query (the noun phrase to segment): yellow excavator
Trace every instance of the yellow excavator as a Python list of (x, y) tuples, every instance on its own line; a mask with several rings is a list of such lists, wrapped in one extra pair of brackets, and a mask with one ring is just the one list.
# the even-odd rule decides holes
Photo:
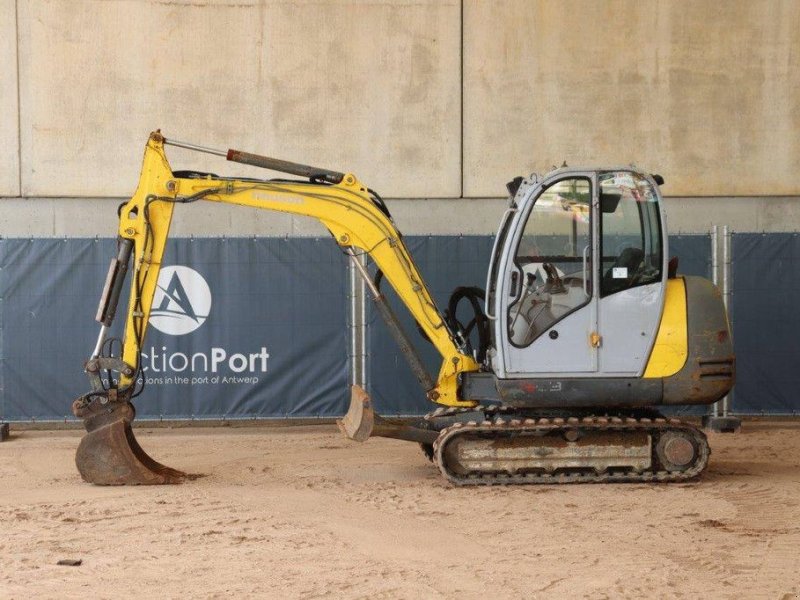
[[(438, 309), (383, 200), (355, 176), (235, 150), (217, 150), (168, 139), (158, 131), (148, 137), (139, 184), (132, 198), (120, 207), (117, 252), (111, 263), (96, 317), (101, 326), (96, 346), (85, 366), (92, 390), (73, 402), (72, 410), (88, 430), (76, 453), (77, 468), (86, 482), (106, 485), (179, 483), (188, 475), (155, 462), (138, 444), (130, 427), (135, 415), (132, 401), (142, 390), (142, 353), (159, 272), (175, 205), (204, 201), (241, 205), (315, 218), (324, 225), (361, 274), (377, 308), (435, 410), (422, 418), (388, 419), (375, 414), (366, 391), (354, 385), (349, 409), (339, 427), (353, 441), (379, 435), (419, 443), (447, 480), (456, 485), (598, 482), (682, 481), (698, 476), (706, 467), (710, 451), (705, 434), (692, 424), (661, 416), (658, 406), (714, 403), (733, 386), (735, 365), (727, 315), (718, 289), (704, 278), (677, 275), (677, 259), (669, 259), (666, 223), (660, 189), (664, 179), (630, 167), (557, 169), (544, 176), (517, 177), (508, 184), (509, 206), (502, 217), (488, 268), (486, 289), (457, 287), (445, 312)], [(218, 155), (230, 161), (290, 174), (299, 179), (228, 178), (196, 171), (173, 171), (164, 152), (167, 145)], [(383, 280), (394, 289), (423, 334), (442, 356), (442, 365), (434, 381), (380, 290)], [(106, 341), (129, 270), (132, 282), (120, 357), (112, 355)], [(465, 326), (456, 316), (462, 299), (471, 306), (475, 316)], [(378, 271), (374, 277), (358, 258), (368, 254)]]

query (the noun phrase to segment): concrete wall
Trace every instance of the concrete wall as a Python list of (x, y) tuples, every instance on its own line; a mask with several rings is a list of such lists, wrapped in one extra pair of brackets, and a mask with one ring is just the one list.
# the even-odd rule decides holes
[(632, 162), (666, 176), (668, 194), (679, 196), (738, 196), (799, 194), (800, 183), (795, 175), (800, 156), (800, 3), (795, 0), (664, 1), (660, 2), (575, 0), (531, 2), (527, 0), (465, 1), (464, 14), (464, 62), (465, 156), (464, 187), (466, 196), (493, 194), (495, 175), (514, 165), (540, 169), (555, 164), (628, 164)]
[[(303, 162), (369, 174), (368, 182), (397, 196), (458, 196), (460, 188), (460, 5), (454, 0), (362, 2), (150, 1), (31, 0), (19, 3), (19, 42), (23, 196), (123, 196), (135, 186), (140, 152), (150, 130), (161, 127), (166, 135), (214, 147), (236, 147)], [(219, 165), (173, 151), (177, 163)]]
[[(389, 0), (376, 1), (142, 0), (0, 0), (0, 197), (0, 235), (62, 236), (113, 235), (116, 204), (135, 188), (142, 148), (149, 131), (160, 126), (166, 135), (209, 146), (239, 148), (355, 173), (389, 199), (400, 228), (407, 233), (491, 233), (503, 209), (504, 185), (512, 176), (562, 163), (635, 163), (664, 175), (672, 231), (705, 231), (713, 221), (741, 231), (794, 230), (799, 225), (800, 95), (800, 3), (792, 0), (647, 2), (572, 0), (565, 1)], [(305, 220), (241, 209), (193, 205), (177, 214), (176, 235), (319, 235), (320, 227)], [(169, 148), (173, 167), (212, 170), (221, 174), (265, 175), (263, 171), (229, 166), (217, 159)]]

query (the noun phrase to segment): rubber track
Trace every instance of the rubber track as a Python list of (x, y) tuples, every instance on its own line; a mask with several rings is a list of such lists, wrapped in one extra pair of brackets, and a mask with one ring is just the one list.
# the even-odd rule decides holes
[[(710, 450), (705, 434), (696, 427), (676, 419), (658, 418), (654, 419), (644, 418), (602, 417), (518, 419), (498, 417), (491, 421), (458, 423), (442, 430), (433, 446), (435, 462), (446, 479), (457, 486), (478, 485), (591, 483), (609, 483), (674, 482), (691, 480), (699, 475), (707, 466)], [(461, 475), (450, 472), (443, 461), (445, 446), (456, 438), (470, 434), (487, 433), (509, 436), (525, 432), (548, 433), (576, 428), (585, 431), (646, 432), (652, 435), (653, 465), (657, 462), (654, 449), (657, 442), (657, 436), (670, 431), (687, 433), (692, 436), (698, 450), (695, 463), (687, 470), (670, 472), (666, 470), (588, 473), (580, 472), (551, 474), (541, 473), (513, 474), (509, 473), (489, 473)]]

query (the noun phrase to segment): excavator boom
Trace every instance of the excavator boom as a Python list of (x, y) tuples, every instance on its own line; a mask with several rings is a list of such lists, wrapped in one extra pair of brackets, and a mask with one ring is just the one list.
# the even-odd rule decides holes
[[(343, 251), (351, 256), (364, 277), (378, 307), (430, 400), (447, 406), (468, 407), (476, 403), (458, 398), (457, 376), (464, 371), (477, 371), (479, 366), (459, 342), (443, 318), (382, 201), (352, 174), (331, 171), (235, 150), (221, 151), (166, 139), (157, 131), (147, 141), (139, 184), (132, 198), (120, 208), (117, 256), (112, 260), (97, 315), (101, 327), (96, 346), (85, 367), (93, 390), (73, 402), (73, 412), (84, 420), (87, 431), (75, 460), (84, 479), (97, 484), (129, 484), (174, 483), (184, 475), (155, 462), (138, 446), (130, 426), (135, 414), (131, 401), (141, 390), (141, 355), (157, 282), (175, 205), (203, 200), (276, 211), (315, 218), (327, 228)], [(191, 172), (173, 173), (165, 153), (165, 144), (218, 155), (232, 161), (306, 177), (309, 181), (279, 181), (225, 178)], [(368, 253), (444, 360), (436, 382), (430, 377), (382, 295), (356, 257), (362, 253)], [(121, 357), (103, 356), (107, 332), (112, 324), (128, 270), (131, 276), (129, 302)], [(98, 374), (107, 370), (119, 373), (118, 383), (104, 382)], [(353, 398), (362, 401), (363, 390), (356, 390)]]

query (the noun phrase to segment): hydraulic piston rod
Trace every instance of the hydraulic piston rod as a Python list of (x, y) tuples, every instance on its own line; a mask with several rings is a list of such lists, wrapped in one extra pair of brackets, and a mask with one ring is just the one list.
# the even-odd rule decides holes
[(344, 173), (264, 156), (232, 149), (224, 150), (215, 149), (170, 139), (164, 139), (164, 144), (224, 157), (229, 161), (245, 164), (271, 170), (322, 181), (333, 184), (338, 184), (344, 179)]

